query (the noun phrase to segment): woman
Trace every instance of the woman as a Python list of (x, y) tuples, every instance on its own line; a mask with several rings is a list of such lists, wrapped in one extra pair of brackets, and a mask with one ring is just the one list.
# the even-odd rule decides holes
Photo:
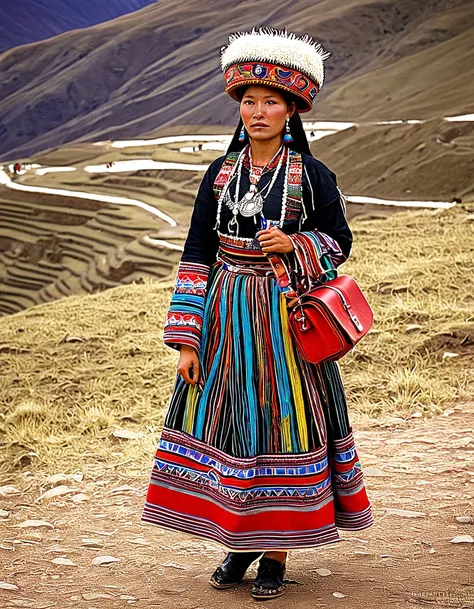
[(251, 563), (260, 558), (252, 597), (259, 599), (276, 598), (286, 591), (284, 576), (288, 549), (313, 547), (338, 541), (337, 527), (359, 531), (373, 522), (349, 422), (344, 392), (337, 363), (309, 364), (300, 357), (289, 337), (284, 293), (273, 271), (272, 258), (288, 271), (294, 287), (303, 290), (328, 276), (350, 253), (352, 236), (345, 218), (344, 202), (333, 173), (311, 155), (299, 113), (310, 110), (323, 81), (323, 61), (327, 56), (311, 40), (271, 29), (233, 35), (221, 58), (228, 94), (240, 103), (241, 120), (226, 156), (214, 161), (205, 174), (198, 193), (164, 331), (165, 344), (180, 350), (177, 379), (155, 460), (142, 520), (149, 523), (215, 540), (232, 550), (210, 578), (214, 588), (225, 588), (239, 584)]

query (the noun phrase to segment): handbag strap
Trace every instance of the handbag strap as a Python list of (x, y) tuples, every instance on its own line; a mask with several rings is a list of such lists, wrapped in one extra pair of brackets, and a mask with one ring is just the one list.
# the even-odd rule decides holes
[[(293, 287), (290, 276), (290, 273), (287, 267), (287, 264), (282, 257), (277, 254), (269, 253), (271, 254), (265, 254), (272, 267), (278, 285), (282, 293), (286, 296), (288, 301), (293, 300), (298, 298), (312, 289), (310, 288), (302, 294), (299, 294)], [(337, 277), (337, 272), (335, 268), (331, 267), (322, 273), (321, 277), (330, 273), (335, 272)]]
[(288, 299), (297, 297), (297, 293), (293, 288), (287, 266), (281, 257), (276, 254), (266, 254), (267, 258), (271, 265), (275, 275), (277, 283), (281, 291)]

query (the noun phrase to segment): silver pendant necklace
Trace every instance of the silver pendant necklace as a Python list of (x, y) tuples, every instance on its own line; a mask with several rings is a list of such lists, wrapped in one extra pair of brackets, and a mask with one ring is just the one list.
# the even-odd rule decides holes
[(244, 217), (253, 217), (256, 223), (256, 215), (261, 213), (263, 209), (265, 199), (269, 194), (277, 178), (283, 163), (283, 144), (266, 167), (280, 154), (279, 161), (271, 181), (259, 192), (257, 185), (261, 176), (255, 174), (250, 153), (250, 180), (251, 184), (249, 190), (240, 199), (240, 188), (242, 169), (245, 154), (241, 154), (237, 163), (237, 180), (235, 192), (233, 201), (227, 188), (226, 195), (225, 193), (224, 201), (227, 206), (233, 213), (233, 218), (228, 224), (229, 231), (233, 232), (234, 228), (238, 233), (238, 225), (237, 216), (239, 213)]
[(250, 217), (254, 216), (262, 211), (264, 203), (264, 199), (260, 192), (257, 191), (257, 186), (252, 184), (249, 190), (242, 198), (239, 202), (239, 210), (241, 215), (245, 217)]

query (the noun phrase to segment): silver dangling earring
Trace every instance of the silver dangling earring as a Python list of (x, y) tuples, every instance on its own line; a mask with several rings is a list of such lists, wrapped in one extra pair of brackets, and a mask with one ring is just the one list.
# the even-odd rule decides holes
[(293, 138), (291, 134), (291, 131), (289, 125), (289, 117), (288, 119), (287, 117), (286, 122), (285, 134), (283, 138), (283, 143), (288, 144), (292, 142), (293, 142)]
[(245, 141), (246, 133), (244, 125), (243, 124), (239, 135), (239, 142), (243, 142), (242, 143)]

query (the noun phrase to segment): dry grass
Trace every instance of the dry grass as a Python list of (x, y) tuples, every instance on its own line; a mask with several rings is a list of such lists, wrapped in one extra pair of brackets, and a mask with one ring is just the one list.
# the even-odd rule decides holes
[[(40, 305), (0, 320), (0, 428), (4, 437), (0, 471), (7, 472), (15, 468), (32, 468), (65, 473), (86, 467), (117, 467), (125, 464), (129, 471), (147, 470), (174, 381), (176, 354), (162, 345), (163, 318), (173, 286), (149, 281), (143, 284), (118, 287), (99, 294), (66, 298), (52, 303)], [(439, 413), (453, 401), (464, 398), (472, 387), (472, 361), (474, 320), (472, 282), (474, 245), (472, 205), (441, 212), (422, 211), (399, 214), (383, 219), (358, 218), (354, 223), (356, 243), (352, 259), (343, 270), (356, 276), (369, 295), (377, 318), (372, 333), (341, 363), (352, 409), (373, 416), (390, 412), (408, 416), (417, 410), (427, 414)], [(112, 434), (117, 427), (141, 433), (138, 439), (119, 439)], [(442, 357), (446, 352), (457, 353), (457, 357)]]
[(388, 412), (409, 412), (439, 413), (452, 401), (467, 396), (472, 385), (472, 367), (474, 347), (474, 296), (472, 292), (474, 249), (474, 219), (472, 204), (446, 211), (423, 211), (398, 214), (384, 220), (359, 219), (353, 226), (356, 244), (351, 258), (344, 268), (344, 272), (355, 275), (365, 289), (375, 312), (375, 322), (373, 330), (342, 363), (346, 386), (352, 407), (364, 413), (375, 416)]
[[(1, 466), (4, 471), (11, 467), (32, 465), (57, 471), (71, 471), (85, 463), (118, 463), (133, 459), (152, 449), (156, 433), (162, 424), (166, 403), (172, 388), (176, 355), (162, 345), (163, 314), (169, 302), (170, 286), (150, 282), (115, 288), (99, 294), (66, 298), (59, 301), (38, 306), (0, 321), (0, 393), (2, 397), (1, 427), (4, 435), (4, 448)], [(114, 426), (143, 432), (143, 438), (134, 441), (122, 440), (113, 436)]]

